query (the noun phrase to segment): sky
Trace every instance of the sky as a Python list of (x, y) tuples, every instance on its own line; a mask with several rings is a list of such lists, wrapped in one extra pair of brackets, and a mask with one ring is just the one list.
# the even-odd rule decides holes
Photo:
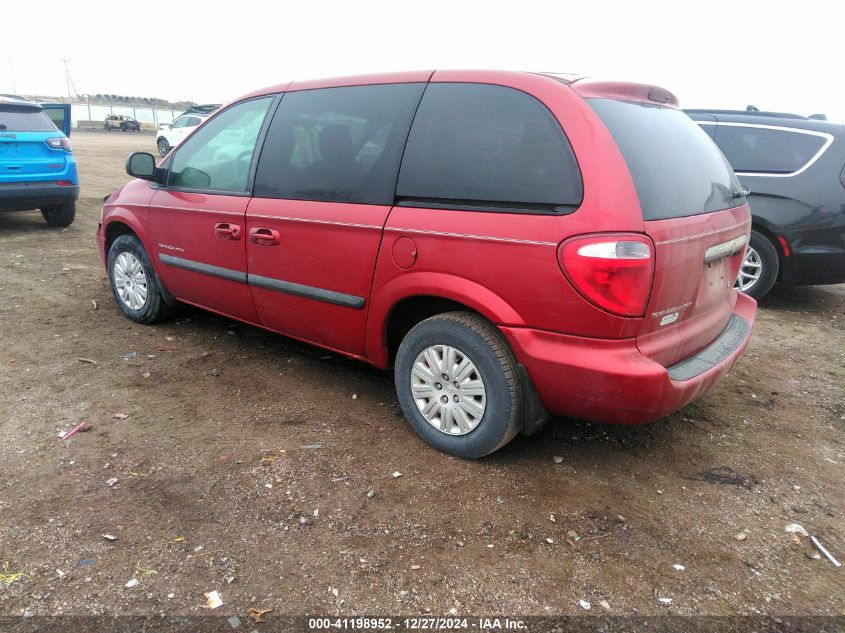
[(700, 2), (635, 0), (566, 2), (425, 0), (309, 0), (305, 1), (207, 0), (173, 2), (158, 0), (3, 0), (4, 27), (0, 33), (0, 91), (59, 96), (68, 94), (62, 58), (66, 59), (78, 93), (103, 93), (204, 102), (226, 102), (256, 88), (292, 80), (398, 70), (450, 68), (485, 68), (578, 73), (594, 77), (656, 84), (675, 92), (684, 107), (740, 108), (753, 104), (764, 110), (827, 114), (829, 119), (845, 123), (845, 38), (842, 34), (845, 5), (839, 0), (806, 0), (802, 2), (731, 0)]

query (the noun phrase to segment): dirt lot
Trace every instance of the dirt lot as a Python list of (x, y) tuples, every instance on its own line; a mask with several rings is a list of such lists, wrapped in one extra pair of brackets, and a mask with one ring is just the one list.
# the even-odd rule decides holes
[[(559, 419), (533, 438), (519, 438), (496, 456), (470, 463), (423, 446), (403, 420), (388, 375), (316, 349), (191, 308), (159, 327), (137, 326), (117, 313), (93, 241), (103, 196), (125, 180), (123, 161), (131, 149), (154, 150), (153, 136), (80, 132), (73, 137), (83, 182), (77, 222), (65, 230), (50, 229), (37, 214), (0, 214), (0, 614), (205, 614), (203, 592), (218, 590), (225, 604), (214, 613), (245, 613), (249, 607), (274, 608), (276, 613), (389, 614), (584, 614), (578, 600), (592, 602), (592, 612), (618, 614), (845, 614), (845, 572), (819, 556), (807, 538), (785, 533), (787, 523), (800, 523), (845, 562), (845, 286), (780, 289), (762, 304), (751, 348), (726, 380), (704, 398), (659, 423), (639, 428), (609, 427)], [(82, 420), (94, 428), (65, 441), (57, 436)]]

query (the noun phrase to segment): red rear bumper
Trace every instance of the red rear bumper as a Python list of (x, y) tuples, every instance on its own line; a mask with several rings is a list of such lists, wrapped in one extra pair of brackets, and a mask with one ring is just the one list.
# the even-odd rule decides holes
[(623, 424), (638, 424), (653, 421), (672, 413), (708, 391), (727, 373), (746, 348), (756, 316), (756, 301), (739, 293), (733, 313), (748, 323), (748, 330), (737, 346), (717, 364), (690, 379), (681, 381), (671, 379), (667, 368), (648, 358), (638, 350), (635, 339), (615, 340), (589, 339), (524, 328), (501, 327), (520, 363), (524, 365), (541, 401), (551, 414), (595, 421)]

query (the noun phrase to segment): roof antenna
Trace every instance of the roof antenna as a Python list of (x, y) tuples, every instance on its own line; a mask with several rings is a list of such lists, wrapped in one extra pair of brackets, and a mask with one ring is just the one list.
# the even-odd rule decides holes
[(759, 112), (760, 110), (759, 108), (753, 105), (749, 105), (746, 107), (746, 111), (753, 112)]

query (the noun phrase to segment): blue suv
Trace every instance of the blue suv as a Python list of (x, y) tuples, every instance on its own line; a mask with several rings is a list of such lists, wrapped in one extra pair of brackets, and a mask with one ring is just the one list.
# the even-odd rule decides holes
[[(0, 211), (18, 211), (39, 209), (47, 223), (52, 226), (62, 227), (70, 225), (74, 221), (76, 201), (79, 195), (79, 183), (76, 164), (68, 136), (58, 129), (43, 106), (15, 96), (0, 96)], [(65, 116), (65, 129), (69, 132), (69, 118)]]

